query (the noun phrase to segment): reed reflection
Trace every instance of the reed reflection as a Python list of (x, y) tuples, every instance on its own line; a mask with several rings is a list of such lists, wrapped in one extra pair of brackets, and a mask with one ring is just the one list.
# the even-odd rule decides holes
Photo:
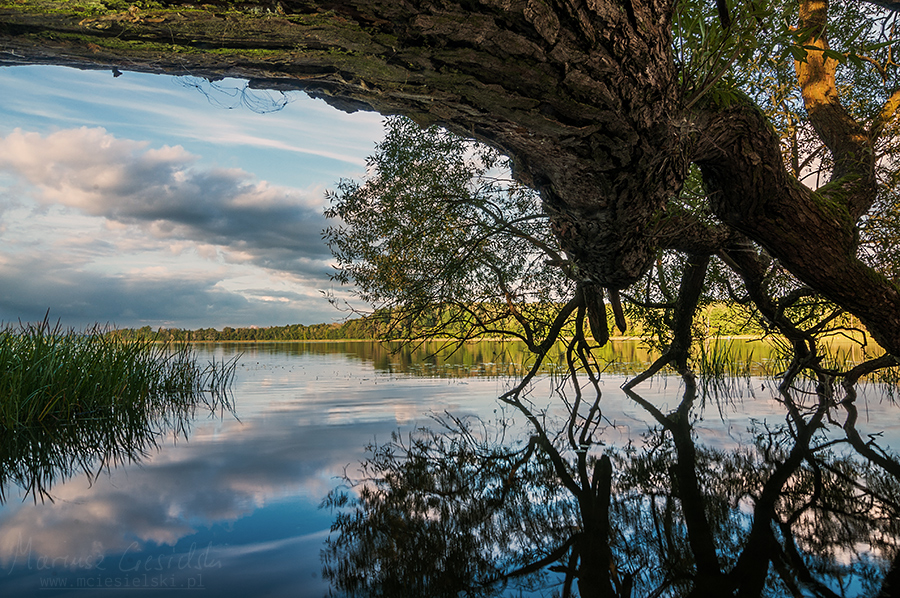
[(0, 433), (0, 505), (7, 501), (12, 491), (17, 491), (26, 500), (29, 496), (35, 501), (53, 500), (52, 487), (82, 473), (92, 479), (117, 467), (140, 462), (158, 448), (160, 439), (171, 436), (187, 439), (192, 422), (199, 413), (234, 414), (232, 400), (226, 388), (214, 388), (206, 391), (175, 393), (147, 403), (114, 400), (108, 410), (75, 417), (67, 421), (49, 422), (42, 425), (22, 426), (13, 431), (5, 429)]

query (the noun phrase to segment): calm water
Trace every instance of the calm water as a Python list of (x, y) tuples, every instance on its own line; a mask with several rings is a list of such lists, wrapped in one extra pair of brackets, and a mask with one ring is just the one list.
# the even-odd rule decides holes
[[(169, 432), (137, 462), (97, 471), (97, 462), (90, 465), (95, 474), (55, 479), (43, 498), (17, 487), (5, 488), (6, 502), (0, 506), (0, 596), (73, 596), (106, 596), (138, 590), (157, 590), (181, 596), (204, 590), (211, 596), (324, 596), (329, 588), (321, 578), (320, 552), (333, 516), (318, 506), (346, 468), (352, 475), (366, 445), (429, 423), (428, 413), (474, 414), (488, 420), (498, 416), (495, 398), (510, 386), (516, 355), (502, 355), (499, 345), (484, 343), (450, 357), (423, 359), (424, 352), (393, 353), (369, 343), (294, 344), (200, 347), (201, 358), (221, 358), (242, 352), (233, 389), (234, 413), (199, 411), (183, 433)], [(705, 444), (727, 447), (746, 442), (751, 418), (784, 421), (770, 383), (758, 378), (739, 386), (737, 395), (722, 411), (710, 405), (696, 431)], [(647, 429), (649, 418), (618, 389), (625, 377), (613, 373), (603, 380), (607, 442), (623, 444)], [(900, 446), (898, 423), (884, 402), (869, 398), (862, 401), (861, 423), (865, 427), (882, 426), (887, 443)], [(676, 378), (658, 378), (643, 385), (641, 394), (662, 408), (677, 404), (679, 384)], [(555, 405), (547, 380), (534, 388), (531, 397), (537, 407)], [(623, 348), (624, 355), (638, 367), (648, 357), (632, 344)]]

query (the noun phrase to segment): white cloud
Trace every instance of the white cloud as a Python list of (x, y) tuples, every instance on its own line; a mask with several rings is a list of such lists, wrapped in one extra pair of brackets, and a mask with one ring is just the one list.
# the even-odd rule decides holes
[(184, 327), (262, 325), (328, 321), (338, 317), (318, 290), (329, 287), (330, 255), (319, 234), (326, 223), (321, 213), (321, 196), (259, 180), (240, 168), (204, 168), (199, 157), (178, 146), (151, 147), (147, 142), (118, 138), (102, 128), (79, 127), (43, 134), (16, 129), (0, 139), (0, 175), (16, 189), (16, 199), (5, 199), (0, 189), (0, 320), (37, 319), (50, 307), (52, 316), (77, 326), (104, 321), (123, 326), (150, 324)]
[[(109, 272), (79, 257), (57, 257), (57, 252), (38, 252), (12, 257), (0, 255), (0, 322), (39, 321), (49, 308), (51, 319), (61, 319), (64, 326), (84, 327), (97, 323), (126, 327), (143, 325), (194, 328), (217, 326), (281, 325), (300, 322), (310, 323), (332, 321), (339, 316), (317, 290), (320, 280), (286, 281), (271, 277), (251, 268), (222, 265), (203, 267), (183, 259), (163, 266), (153, 265), (151, 261)], [(286, 301), (269, 301), (273, 296), (283, 297)], [(232, 279), (253, 281), (235, 284)]]
[[(62, 125), (89, 124), (106, 126), (119, 119), (115, 124), (131, 130), (141, 130), (156, 137), (222, 145), (245, 149), (275, 150), (338, 162), (361, 169), (375, 139), (381, 135), (381, 116), (374, 113), (345, 114), (300, 92), (288, 92), (289, 103), (280, 109), (276, 109), (282, 99), (281, 94), (249, 89), (245, 80), (229, 79), (212, 83), (202, 78), (161, 76), (127, 72), (115, 79), (106, 72), (84, 72), (75, 74), (69, 68), (21, 67), (0, 70), (0, 87), (15, 89), (20, 92), (9, 100), (5, 108), (35, 120), (47, 120)], [(85, 94), (83, 80), (89, 84), (91, 93)], [(86, 120), (84, 111), (85, 106), (90, 106), (90, 116)]]
[(136, 225), (156, 238), (220, 246), (241, 252), (261, 267), (308, 273), (309, 265), (330, 256), (319, 238), (325, 221), (321, 214), (321, 200), (294, 188), (271, 185), (238, 168), (201, 168), (197, 166), (199, 159), (179, 146), (151, 148), (144, 142), (117, 138), (101, 128), (82, 128), (57, 131), (46, 136), (17, 129), (0, 140), (0, 170), (20, 178), (34, 189), (33, 200), (44, 206), (62, 205), (86, 215), (104, 218), (118, 225)]
[(329, 279), (331, 256), (321, 240), (323, 191), (341, 177), (356, 176), (381, 131), (381, 117), (373, 113), (346, 114), (297, 91), (284, 109), (264, 115), (253, 112), (261, 104), (272, 108), (264, 93), (246, 89), (246, 81), (226, 80), (212, 84), (204, 80), (126, 72), (116, 79), (107, 71), (81, 71), (56, 67), (18, 67), (0, 69), (0, 87), (16, 90), (0, 107), (0, 296), (0, 321), (40, 319), (47, 308), (67, 326), (89, 325), (96, 321), (130, 325), (197, 327), (311, 323), (336, 320), (346, 315), (333, 309), (319, 291), (333, 286)]

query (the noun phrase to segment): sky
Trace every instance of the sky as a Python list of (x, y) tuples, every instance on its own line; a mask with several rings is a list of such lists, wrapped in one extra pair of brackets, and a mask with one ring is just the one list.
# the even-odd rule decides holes
[(83, 329), (92, 326), (175, 328), (266, 326), (340, 321), (348, 316), (330, 304), (323, 291), (345, 299), (348, 291), (330, 281), (333, 259), (321, 236), (326, 191), (342, 178), (360, 178), (365, 173), (365, 161), (382, 135), (382, 117), (374, 113), (343, 113), (300, 92), (288, 94), (247, 90), (245, 81), (225, 80), (212, 84), (202, 79), (122, 72), (117, 78), (109, 71), (81, 71), (59, 67), (0, 67), (0, 276), (0, 323), (37, 322), (47, 314), (67, 328)]

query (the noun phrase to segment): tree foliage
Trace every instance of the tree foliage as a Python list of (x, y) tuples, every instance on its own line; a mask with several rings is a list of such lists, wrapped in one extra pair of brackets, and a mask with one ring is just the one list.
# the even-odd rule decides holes
[[(504, 3), (383, 3), (370, 0), (336, 3), (295, 0), (271, 6), (261, 3), (198, 5), (181, 0), (170, 0), (125, 7), (121, 2), (89, 5), (39, 0), (4, 4), (1, 35), (6, 49), (2, 64), (55, 63), (97, 68), (122, 66), (156, 72), (189, 72), (214, 79), (224, 75), (251, 77), (253, 87), (278, 89), (299, 88), (346, 110), (366, 108), (407, 115), (486, 142), (514, 159), (517, 179), (540, 193), (542, 211), (549, 220), (557, 251), (588, 304), (587, 320), (602, 338), (605, 306), (660, 263), (659, 251), (689, 254), (717, 256), (707, 267), (717, 271), (721, 257), (733, 282), (762, 290), (770, 256), (797, 281), (858, 318), (888, 351), (900, 351), (900, 290), (890, 277), (892, 218), (883, 218), (894, 202), (881, 185), (893, 177), (898, 78), (896, 64), (897, 2), (834, 0), (628, 0)], [(769, 321), (780, 311), (775, 305), (759, 309)]]
[(532, 342), (545, 336), (557, 302), (567, 300), (575, 286), (558, 266), (564, 262), (536, 193), (510, 179), (510, 163), (492, 148), (462, 138), (435, 126), (424, 129), (402, 116), (387, 119), (385, 137), (368, 161), (368, 176), (363, 183), (343, 179), (329, 196), (332, 204), (325, 215), (338, 222), (323, 233), (337, 260), (336, 280), (352, 284), (357, 295), (393, 324), (384, 332), (416, 337), (449, 336), (462, 338), (490, 334), (514, 334)]

